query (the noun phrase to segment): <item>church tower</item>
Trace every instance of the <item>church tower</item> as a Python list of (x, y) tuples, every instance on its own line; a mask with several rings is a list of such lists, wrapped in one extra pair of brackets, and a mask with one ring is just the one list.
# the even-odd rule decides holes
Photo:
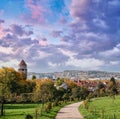
[(21, 60), (21, 61), (18, 66), (18, 71), (23, 73), (24, 75), (24, 79), (27, 79), (27, 65), (24, 60)]

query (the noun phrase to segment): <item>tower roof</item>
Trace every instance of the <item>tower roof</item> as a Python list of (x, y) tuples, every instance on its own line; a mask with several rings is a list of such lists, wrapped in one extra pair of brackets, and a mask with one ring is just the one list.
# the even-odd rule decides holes
[(27, 66), (27, 65), (24, 60), (21, 60), (20, 64), (19, 62), (19, 66)]

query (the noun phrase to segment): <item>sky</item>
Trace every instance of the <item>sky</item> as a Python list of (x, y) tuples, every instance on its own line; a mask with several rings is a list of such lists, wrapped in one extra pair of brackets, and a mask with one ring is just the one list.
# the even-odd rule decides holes
[(29, 72), (53, 72), (67, 70), (96, 70), (109, 71), (120, 72), (120, 0), (0, 0), (0, 67), (12, 67), (17, 70), (19, 62), (23, 59), (27, 64)]

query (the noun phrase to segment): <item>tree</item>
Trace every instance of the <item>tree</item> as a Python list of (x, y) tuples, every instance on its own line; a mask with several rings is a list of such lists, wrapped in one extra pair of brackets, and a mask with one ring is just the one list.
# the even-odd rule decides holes
[(61, 78), (57, 78), (55, 84), (57, 86), (59, 86), (63, 84), (64, 82), (64, 78), (59, 79)]
[(23, 79), (23, 77), (20, 73), (16, 71), (12, 68), (4, 67), (3, 66), (0, 70), (0, 94), (1, 108), (1, 116), (5, 115), (3, 114), (4, 110), (4, 104), (6, 100), (7, 102), (7, 100), (11, 94), (12, 93), (16, 93), (19, 89), (19, 84), (18, 86), (19, 82)]
[(100, 80), (97, 87), (97, 91), (96, 89), (97, 93), (97, 95), (100, 96), (104, 96), (105, 94), (105, 86)]
[(86, 87), (81, 87), (81, 92), (80, 96), (81, 94), (81, 99), (86, 99), (86, 98), (89, 94), (90, 93)]
[(74, 88), (72, 88), (72, 98), (74, 99), (78, 98), (76, 99), (79, 99), (81, 95), (81, 88), (78, 86)]
[(36, 76), (34, 74), (32, 77), (32, 80), (35, 80), (36, 78)]
[(113, 76), (110, 80), (109, 85), (109, 89), (111, 97), (112, 96), (116, 95), (118, 93), (116, 80), (115, 79)]
[(99, 80), (98, 87), (99, 91), (100, 89), (105, 88), (105, 85), (101, 82)]
[(41, 101), (46, 102), (52, 99), (53, 98), (54, 88), (55, 90), (54, 83), (52, 80), (48, 79), (44, 79), (42, 80), (37, 80), (36, 82), (35, 93), (37, 97), (36, 96), (37, 100), (37, 101)]
[(7, 77), (9, 77), (9, 73), (10, 73), (7, 68), (3, 67), (4, 68), (0, 69), (0, 95), (1, 109), (1, 116), (5, 115), (4, 114), (4, 106), (5, 100), (10, 93), (10, 91), (8, 86), (9, 82), (9, 78)]
[[(35, 95), (35, 100), (37, 101), (41, 101), (42, 103), (42, 108), (44, 108), (44, 103), (45, 103), (52, 100), (54, 96), (55, 87), (54, 86), (54, 82), (52, 80), (48, 79), (45, 80), (45, 79), (41, 80), (37, 80), (36, 82)], [(42, 111), (41, 109), (41, 113), (42, 115)]]

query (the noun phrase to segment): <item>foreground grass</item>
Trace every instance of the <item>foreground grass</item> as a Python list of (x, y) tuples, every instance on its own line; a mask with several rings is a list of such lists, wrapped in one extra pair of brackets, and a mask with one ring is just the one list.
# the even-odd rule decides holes
[(86, 119), (120, 119), (120, 96), (116, 96), (114, 101), (113, 98), (109, 97), (107, 97), (99, 98), (89, 102), (85, 107), (85, 105), (81, 105), (79, 109), (81, 114), (85, 116), (83, 117)]
[(0, 119), (25, 119), (25, 116), (28, 114), (33, 115), (31, 116), (35, 117), (35, 113), (37, 109), (37, 116), (38, 114), (37, 118), (38, 117), (37, 119), (54, 119), (58, 111), (64, 106), (71, 103), (69, 103), (68, 101), (68, 103), (64, 103), (58, 106), (53, 107), (49, 112), (43, 112), (41, 117), (41, 104), (6, 104), (5, 107), (5, 116), (0, 117)]

